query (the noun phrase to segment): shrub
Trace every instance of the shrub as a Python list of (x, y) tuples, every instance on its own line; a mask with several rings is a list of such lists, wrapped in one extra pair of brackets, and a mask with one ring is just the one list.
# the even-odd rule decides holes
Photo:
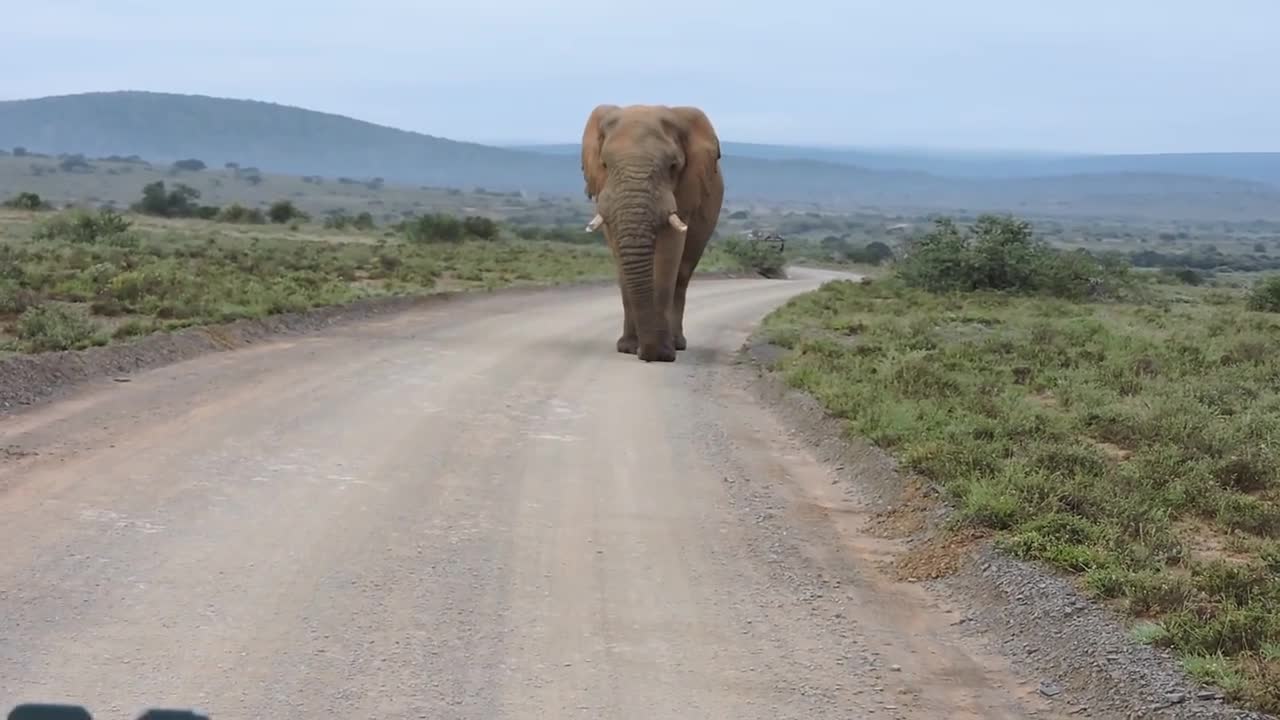
[(193, 158), (176, 161), (172, 166), (174, 170), (180, 171), (197, 172), (205, 170), (207, 166), (203, 161)]
[(720, 241), (721, 248), (744, 269), (755, 272), (766, 278), (785, 278), (785, 258), (781, 249), (773, 245), (735, 236), (731, 236)]
[(1083, 250), (1067, 252), (1055, 249), (1034, 236), (1030, 223), (1013, 217), (985, 214), (978, 217), (971, 227), (962, 229), (948, 217), (936, 220), (933, 229), (908, 243), (906, 256), (898, 263), (898, 275), (907, 285), (935, 292), (988, 290), (1029, 294), (1035, 293), (1082, 299), (1111, 293), (1127, 281), (1128, 268), (1113, 261), (1103, 262)]
[(21, 192), (3, 203), (4, 207), (12, 209), (34, 211), (47, 210), (52, 209), (52, 205), (43, 199), (38, 194), (31, 192)]
[(464, 231), (462, 222), (450, 215), (442, 213), (429, 213), (407, 221), (403, 225), (407, 238), (411, 242), (423, 244), (430, 243), (445, 242), (449, 243), (458, 242), (463, 239)]
[(195, 202), (200, 196), (199, 190), (178, 182), (171, 191), (167, 189), (163, 181), (155, 181), (144, 186), (142, 199), (132, 206), (135, 211), (144, 214), (163, 217), (191, 217), (196, 215), (200, 206)]
[(15, 281), (5, 278), (0, 278), (0, 315), (19, 315), (36, 302), (36, 296), (32, 291), (21, 286)]
[(59, 215), (36, 228), (32, 238), (39, 240), (63, 240), (77, 244), (93, 244), (106, 241), (115, 241), (121, 244), (128, 244), (120, 240), (132, 227), (131, 221), (112, 210), (104, 208), (96, 213), (77, 211), (70, 215)]
[(83, 154), (75, 154), (63, 157), (60, 161), (58, 166), (60, 170), (64, 172), (75, 173), (79, 172), (84, 173), (92, 173), (95, 167), (89, 163)]
[(27, 347), (30, 352), (43, 352), (76, 349), (93, 344), (97, 341), (96, 327), (83, 309), (65, 305), (46, 303), (29, 308), (19, 316), (16, 326), (16, 335)]
[(1184, 284), (1194, 286), (1198, 286), (1203, 284), (1208, 280), (1212, 278), (1212, 273), (1205, 271), (1201, 271), (1191, 268), (1181, 268), (1165, 267), (1160, 269), (1157, 277), (1161, 280), (1167, 282)]
[(295, 220), (302, 220), (306, 218), (306, 214), (299, 209), (289, 200), (278, 200), (271, 205), (267, 212), (267, 216), (273, 223), (282, 224), (291, 222)]
[(344, 230), (349, 226), (366, 231), (376, 229), (376, 224), (372, 215), (366, 210), (353, 217), (340, 210), (332, 212), (324, 218), (323, 226), (328, 229)]
[(463, 219), (463, 229), (466, 234), (482, 240), (495, 240), (499, 231), (498, 223), (489, 218), (478, 216), (469, 216)]
[(238, 203), (234, 203), (222, 209), (215, 219), (221, 222), (252, 224), (266, 224), (266, 217), (260, 208), (248, 208)]
[(1248, 295), (1247, 306), (1250, 310), (1270, 312), (1280, 312), (1280, 275), (1272, 275), (1255, 284)]

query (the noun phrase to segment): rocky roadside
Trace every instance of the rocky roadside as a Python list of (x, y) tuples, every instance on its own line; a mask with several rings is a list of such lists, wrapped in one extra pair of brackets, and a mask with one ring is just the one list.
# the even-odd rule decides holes
[(845, 434), (843, 421), (830, 417), (814, 398), (789, 387), (770, 367), (786, 350), (752, 337), (744, 347), (739, 360), (753, 376), (756, 395), (801, 435), (820, 458), (833, 466), (842, 481), (856, 486), (862, 495), (872, 498), (884, 526), (908, 543), (910, 550), (896, 561), (904, 581), (918, 582), (965, 615), (960, 625), (966, 636), (1005, 656), (1043, 694), (1067, 713), (1089, 718), (1173, 720), (1278, 720), (1274, 716), (1232, 707), (1215, 689), (1199, 685), (1185, 674), (1172, 653), (1134, 641), (1120, 615), (1083, 595), (1069, 580), (1045, 568), (1010, 557), (994, 549), (988, 537), (975, 537), (960, 543), (940, 543), (937, 531), (950, 512), (935, 491), (904, 473), (887, 453)]

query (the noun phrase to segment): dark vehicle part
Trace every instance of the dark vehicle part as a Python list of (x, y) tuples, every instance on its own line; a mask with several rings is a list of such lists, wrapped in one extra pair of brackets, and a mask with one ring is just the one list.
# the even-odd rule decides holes
[[(7, 720), (95, 720), (87, 708), (78, 705), (31, 703), (26, 703), (14, 707), (7, 716)], [(209, 716), (189, 710), (159, 709), (149, 709), (139, 716), (136, 720), (210, 720)]]

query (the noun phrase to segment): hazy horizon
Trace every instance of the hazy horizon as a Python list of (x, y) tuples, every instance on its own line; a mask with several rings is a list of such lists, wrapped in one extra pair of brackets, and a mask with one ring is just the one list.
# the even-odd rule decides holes
[(651, 17), (624, 6), (564, 0), (553, 10), (505, 0), (474, 0), (461, 8), (392, 0), (358, 5), (281, 0), (271, 5), (232, 0), (205, 7), (133, 0), (104, 5), (83, 0), (49, 0), (12, 8), (0, 33), (0, 62), (23, 69), (6, 79), (3, 100), (116, 90), (149, 90), (278, 102), (452, 139), (496, 144), (577, 143), (586, 115), (596, 103), (660, 102), (703, 106), (726, 141), (791, 145), (1067, 153), (1110, 153), (1279, 151), (1272, 119), (1280, 115), (1280, 83), (1268, 45), (1280, 6), (1260, 0), (1233, 0), (1210, 8), (1188, 1), (1131, 0), (1123, 5), (1084, 0), (1051, 9), (1013, 0), (973, 0), (961, 8), (939, 2), (905, 0), (885, 8), (864, 0), (789, 2), (785, 18), (776, 4), (650, 0)]

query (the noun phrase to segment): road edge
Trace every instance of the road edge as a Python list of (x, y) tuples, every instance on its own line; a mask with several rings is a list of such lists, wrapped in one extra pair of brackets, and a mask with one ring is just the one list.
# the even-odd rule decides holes
[[(1066, 713), (1083, 717), (1160, 718), (1167, 720), (1279, 720), (1272, 715), (1241, 709), (1224, 700), (1216, 689), (1199, 685), (1183, 671), (1173, 653), (1133, 640), (1121, 615), (1084, 595), (1068, 577), (1035, 563), (1019, 560), (999, 551), (988, 538), (974, 541), (960, 550), (952, 573), (917, 583), (961, 609), (965, 616), (960, 626), (964, 636), (983, 642), (1009, 659), (1029, 680), (1041, 682), (1041, 693)], [(873, 514), (910, 509), (924, 513), (923, 528), (906, 538), (910, 551), (928, 551), (952, 512), (939, 491), (925, 480), (901, 469), (895, 458), (865, 439), (848, 435), (844, 421), (829, 414), (814, 397), (789, 385), (774, 367), (788, 350), (762, 339), (758, 328), (738, 351), (737, 365), (750, 376), (748, 384), (758, 401), (777, 415), (838, 477), (868, 499)], [(913, 487), (927, 497), (923, 505)]]
[[(617, 282), (611, 276), (554, 284), (528, 284), (489, 289), (484, 288), (367, 298), (347, 303), (230, 322), (186, 327), (173, 331), (153, 333), (125, 341), (85, 349), (28, 354), (17, 354), (0, 359), (0, 418), (15, 415), (58, 400), (86, 384), (171, 365), (214, 352), (231, 351), (290, 336), (302, 336), (337, 327), (436, 306), (507, 296), (519, 297), (611, 286)], [(711, 271), (695, 274), (695, 281), (739, 279), (759, 277), (751, 272)]]

